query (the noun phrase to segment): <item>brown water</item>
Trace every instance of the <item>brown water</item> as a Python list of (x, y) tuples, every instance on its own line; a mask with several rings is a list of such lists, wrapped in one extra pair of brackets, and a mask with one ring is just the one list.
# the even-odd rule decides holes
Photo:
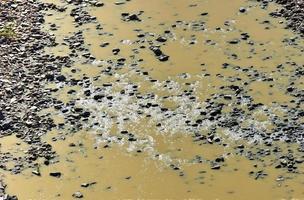
[[(202, 199), (244, 199), (279, 199), (283, 197), (302, 197), (303, 193), (302, 189), (303, 179), (294, 175), (286, 175), (292, 179), (282, 182), (277, 180), (277, 176), (286, 174), (278, 170), (265, 170), (270, 176), (263, 180), (256, 180), (248, 176), (248, 171), (251, 171), (253, 167), (257, 162), (247, 160), (237, 156), (229, 156), (225, 167), (220, 171), (214, 171), (210, 170), (209, 166), (204, 164), (185, 164), (183, 171), (185, 175), (181, 177), (179, 173), (165, 167), (157, 161), (149, 159), (143, 154), (131, 154), (125, 153), (123, 149), (117, 146), (107, 149), (101, 148), (95, 149), (91, 137), (86, 133), (77, 133), (75, 136), (66, 138), (66, 140), (52, 143), (57, 151), (61, 156), (61, 162), (40, 169), (42, 177), (33, 176), (30, 171), (26, 171), (21, 175), (6, 175), (6, 181), (10, 186), (8, 191), (13, 192), (19, 195), (20, 199), (71, 199), (71, 195), (76, 191), (81, 191), (87, 199)], [(191, 141), (188, 142), (186, 137), (181, 143), (180, 138), (172, 144), (176, 148), (183, 149), (175, 155), (186, 158), (198, 154), (210, 157), (229, 151), (212, 146), (194, 147)], [(54, 172), (59, 171), (63, 173), (63, 177), (59, 179), (48, 176), (48, 172)], [(81, 183), (98, 182), (88, 188), (81, 188)], [(160, 148), (171, 149), (166, 145), (160, 145)], [(77, 147), (69, 147), (69, 143), (75, 143)], [(50, 137), (58, 134), (55, 132), (51, 132)], [(259, 170), (263, 166), (258, 166), (255, 170)], [(192, 147), (192, 149), (187, 149), (187, 147)]]
[[(152, 93), (156, 95), (155, 101), (169, 108), (188, 113), (195, 119), (195, 107), (219, 91), (221, 87), (233, 83), (244, 87), (257, 103), (262, 103), (274, 112), (285, 114), (276, 104), (285, 104), (293, 108), (293, 97), (284, 92), (293, 78), (287, 75), (293, 71), (292, 65), (285, 64), (284, 73), (277, 71), (278, 64), (289, 62), (304, 63), (304, 59), (300, 50), (304, 46), (301, 40), (297, 46), (289, 46), (282, 42), (286, 38), (291, 38), (295, 35), (284, 28), (285, 24), (268, 16), (269, 12), (277, 8), (273, 4), (266, 10), (260, 9), (255, 1), (235, 0), (183, 0), (179, 1), (159, 0), (148, 1), (133, 0), (123, 5), (114, 5), (115, 1), (107, 0), (104, 7), (87, 9), (91, 14), (96, 17), (104, 29), (95, 30), (96, 24), (84, 25), (77, 29), (69, 15), (70, 5), (67, 13), (57, 13), (46, 18), (47, 23), (55, 23), (60, 26), (59, 31), (53, 31), (57, 38), (57, 43), (63, 43), (63, 39), (79, 29), (84, 31), (85, 43), (94, 57), (101, 62), (86, 65), (80, 57), (71, 69), (76, 69), (78, 73), (72, 73), (70, 68), (64, 68), (63, 73), (69, 77), (80, 78), (84, 76), (91, 78), (101, 76), (92, 82), (94, 88), (106, 83), (112, 82), (114, 87), (106, 92), (114, 95), (132, 83), (140, 86), (138, 90), (141, 94)], [(103, 127), (95, 127), (72, 134), (65, 130), (52, 130), (44, 139), (52, 144), (59, 155), (58, 162), (48, 166), (40, 166), (41, 177), (33, 175), (29, 169), (21, 175), (12, 175), (5, 173), (4, 179), (8, 186), (8, 192), (15, 194), (21, 199), (71, 199), (74, 192), (81, 191), (85, 199), (225, 199), (304, 199), (302, 168), (299, 174), (291, 174), (273, 167), (277, 158), (273, 156), (262, 158), (263, 162), (250, 160), (235, 154), (234, 146), (248, 142), (236, 139), (235, 135), (223, 129), (218, 131), (228, 145), (209, 144), (193, 142), (193, 138), (179, 122), (179, 117), (172, 121), (156, 114), (149, 119), (139, 117), (133, 114), (138, 102), (133, 98), (114, 101), (115, 107), (109, 108), (104, 104), (95, 104), (91, 101), (83, 98), (81, 87), (64, 85), (54, 96), (65, 103), (75, 99), (77, 105), (88, 108), (95, 116), (103, 112), (113, 116), (127, 116), (133, 120), (117, 125), (115, 120), (103, 122), (100, 117), (95, 118)], [(168, 40), (161, 48), (171, 58), (166, 62), (159, 62), (148, 48), (148, 40), (155, 40), (149, 36), (138, 40), (137, 33), (152, 33), (156, 35), (163, 35), (165, 30), (171, 30)], [(104, 148), (106, 138), (115, 137), (118, 131), (126, 129), (141, 138), (141, 143), (132, 144), (121, 142), (110, 143), (110, 148)], [(107, 67), (105, 60), (114, 60), (121, 57), (126, 58), (126, 63), (131, 64), (139, 59), (143, 59), (139, 66), (133, 67), (129, 65), (115, 71), (115, 75), (109, 76), (101, 72)], [(26, 151), (27, 146), (12, 136), (1, 140), (1, 150), (22, 155), (22, 151)], [(259, 127), (271, 134), (272, 125), (263, 111), (255, 111), (252, 118), (244, 121), (244, 126), (253, 123), (258, 123)], [(274, 78), (273, 83), (254, 79), (240, 70), (234, 70), (237, 66), (241, 69), (246, 68), (254, 70), (268, 78)], [(198, 99), (197, 104), (193, 105), (178, 97), (179, 93), (186, 89), (193, 89), (195, 95)], [(141, 10), (145, 12), (140, 17), (143, 22), (125, 22), (121, 20), (121, 12), (137, 13)], [(238, 38), (242, 32), (247, 32), (255, 45), (249, 45), (246, 40), (234, 45), (226, 42)], [(211, 170), (209, 161), (222, 156), (226, 159), (220, 170)], [(57, 55), (67, 55), (70, 51), (67, 46), (60, 46), (46, 50)], [(56, 124), (64, 123), (63, 115), (54, 110), (47, 110), (54, 118)], [(254, 175), (249, 175), (250, 171), (257, 172), (262, 170), (269, 175), (262, 179), (256, 179)], [(149, 72), (149, 77), (159, 81), (153, 84), (149, 78), (142, 76), (137, 69)], [(63, 173), (62, 177), (58, 179), (47, 175), (55, 170)], [(297, 79), (295, 86), (303, 90), (303, 79)], [(203, 31), (192, 25), (197, 22), (204, 22)], [(163, 129), (154, 128), (158, 120), (165, 124)], [(267, 148), (252, 144), (246, 144), (254, 150)], [(238, 12), (240, 7), (247, 7), (249, 11), (243, 14)], [(97, 182), (86, 188), (82, 188), (81, 183)], [(277, 142), (282, 149), (296, 148)], [(120, 48), (120, 53), (115, 56), (112, 52), (112, 48)], [(106, 48), (99, 47), (102, 42), (110, 42)], [(223, 68), (222, 63), (229, 63), (233, 67)], [(80, 93), (66, 94), (71, 88)], [(63, 6), (65, 2), (47, 0)], [(204, 158), (202, 163), (197, 162), (197, 156)], [(53, 84), (46, 87), (56, 88), (61, 86)], [(144, 152), (137, 152), (138, 147), (143, 147)], [(169, 165), (179, 166), (176, 171)], [(209, 12), (208, 16), (199, 16), (205, 12)], [(147, 47), (134, 52), (142, 45)], [(99, 136), (102, 131), (107, 136)], [(172, 98), (163, 99), (164, 95)], [(226, 21), (230, 26), (223, 25)], [(169, 85), (165, 80), (171, 80)], [(13, 148), (15, 143), (21, 143)], [(71, 142), (76, 146), (70, 147)]]

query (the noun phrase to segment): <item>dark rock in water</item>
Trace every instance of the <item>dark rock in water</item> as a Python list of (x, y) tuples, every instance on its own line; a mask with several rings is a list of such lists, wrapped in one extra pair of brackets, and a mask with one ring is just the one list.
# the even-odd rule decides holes
[(49, 81), (53, 81), (54, 79), (54, 75), (52, 74), (46, 74), (45, 78)]
[(4, 120), (5, 119), (4, 115), (2, 111), (0, 111), (0, 120)]
[(75, 143), (71, 143), (70, 142), (69, 147), (75, 147), (77, 145)]
[(159, 56), (158, 55), (158, 59), (161, 61), (168, 61), (169, 60), (169, 56), (163, 54)]
[(114, 55), (117, 55), (120, 51), (120, 49), (118, 48), (114, 49), (112, 51)]
[(101, 7), (104, 6), (104, 3), (100, 2), (95, 2), (97, 3), (92, 4), (97, 7)]
[(215, 162), (224, 162), (224, 157), (219, 157), (215, 159)]
[(0, 130), (5, 131), (14, 129), (13, 128), (13, 122), (11, 121), (5, 121), (4, 123), (0, 124)]
[(80, 115), (85, 118), (86, 118), (90, 117), (91, 113), (87, 111), (85, 112), (84, 112)]
[(214, 163), (211, 163), (211, 169), (216, 170), (220, 169), (221, 168), (220, 164), (216, 163), (212, 162)]
[(117, 5), (122, 5), (126, 3), (125, 1), (118, 1), (113, 4)]
[(241, 41), (237, 39), (233, 39), (235, 40), (228, 41), (228, 43), (233, 44), (237, 44)]
[(246, 8), (242, 7), (240, 9), (239, 7), (239, 12), (244, 13), (247, 11)]
[(169, 56), (165, 55), (160, 49), (160, 48), (155, 46), (151, 46), (150, 49), (151, 50), (152, 50), (156, 57), (161, 61), (167, 61), (169, 58)]
[(111, 43), (105, 42), (101, 44), (100, 43), (100, 47), (105, 47), (109, 45)]
[(57, 80), (59, 81), (62, 82), (66, 81), (66, 77), (64, 75), (60, 75), (56, 77), (56, 81)]
[(86, 188), (90, 186), (94, 185), (98, 182), (92, 182), (88, 183), (82, 183), (81, 186), (82, 187)]
[(40, 174), (39, 170), (33, 170), (32, 173), (33, 174), (37, 176), (41, 176), (41, 172)]
[(97, 101), (98, 101), (105, 97), (104, 95), (96, 95), (92, 98)]
[(60, 178), (62, 174), (60, 173), (62, 172), (50, 172), (49, 175), (53, 177)]
[(166, 42), (168, 40), (164, 37), (158, 37), (156, 40), (156, 41), (161, 42)]
[(293, 87), (288, 87), (287, 90), (289, 92), (293, 92), (295, 88)]
[(133, 15), (128, 16), (128, 20), (133, 21), (141, 21), (137, 15), (135, 14), (131, 14)]
[(136, 21), (140, 22), (141, 20), (138, 16), (137, 14), (122, 13), (121, 15), (124, 21)]
[(241, 33), (241, 38), (242, 40), (246, 40), (251, 37), (249, 35), (248, 33)]
[(159, 56), (163, 54), (164, 53), (160, 50), (161, 49), (155, 46), (151, 46), (150, 48), (156, 56)]
[(132, 137), (131, 136), (128, 140), (128, 141), (133, 142), (137, 141), (137, 139)]
[(91, 91), (89, 90), (85, 90), (87, 91), (84, 91), (85, 96), (87, 96), (87, 97), (91, 95)]
[(268, 174), (266, 173), (262, 170), (259, 171), (255, 173), (254, 172), (250, 172), (250, 175), (253, 175), (255, 180), (261, 179), (265, 178)]

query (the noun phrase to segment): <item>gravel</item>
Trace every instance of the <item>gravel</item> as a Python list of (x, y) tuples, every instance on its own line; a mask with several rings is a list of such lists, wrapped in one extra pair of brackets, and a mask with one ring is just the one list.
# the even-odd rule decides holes
[[(52, 146), (41, 140), (41, 137), (55, 126), (49, 114), (38, 114), (41, 110), (53, 107), (64, 112), (69, 111), (65, 116), (69, 123), (76, 124), (80, 118), (89, 118), (93, 115), (91, 110), (77, 110), (72, 102), (66, 107), (60, 102), (50, 97), (51, 91), (44, 88), (46, 82), (67, 83), (74, 85), (81, 83), (85, 87), (90, 84), (86, 79), (80, 80), (69, 80), (60, 73), (62, 66), (68, 67), (72, 64), (71, 57), (76, 57), (80, 54), (89, 61), (94, 61), (94, 57), (83, 47), (84, 39), (81, 31), (76, 33), (71, 37), (65, 39), (71, 49), (76, 50), (68, 57), (62, 57), (45, 54), (44, 48), (57, 45), (54, 37), (42, 31), (44, 16), (42, 11), (50, 9), (60, 12), (64, 12), (66, 8), (31, 0), (27, 1), (17, 0), (0, 1), (0, 29), (9, 24), (14, 28), (14, 36), (0, 36), (0, 138), (13, 135), (21, 139), (30, 146), (24, 157), (16, 157), (8, 152), (0, 152), (0, 169), (16, 174), (27, 168), (35, 168), (38, 159), (44, 160), (44, 164), (48, 165), (56, 157), (56, 153), (52, 150)], [(199, 108), (192, 111), (202, 119), (194, 121), (189, 120), (184, 121), (186, 129), (194, 132), (194, 141), (203, 141), (211, 143), (221, 143), (221, 139), (215, 135), (215, 129), (224, 127), (248, 140), (260, 137), (266, 145), (278, 140), (282, 140), (288, 143), (292, 142), (303, 144), (299, 151), (304, 151), (303, 125), (297, 123), (297, 118), (303, 116), (303, 111), (298, 108), (303, 101), (303, 92), (295, 90), (291, 85), (286, 91), (297, 99), (297, 109), (280, 108), (288, 113), (290, 119), (288, 123), (277, 118), (269, 112), (268, 108), (263, 105), (254, 104), (250, 96), (241, 88), (232, 85), (226, 88), (222, 88), (222, 94), (215, 94), (206, 104), (205, 108)], [(249, 110), (256, 110), (268, 112), (272, 122), (276, 125), (275, 134), (270, 138), (261, 131), (253, 126), (249, 129), (241, 129), (237, 124), (244, 118), (251, 118), (243, 114), (241, 110), (234, 110), (230, 113), (220, 116), (224, 105), (217, 100), (231, 100), (231, 96), (223, 95), (226, 90), (234, 94), (235, 102), (245, 104)], [(287, 21), (287, 27), (304, 36), (304, 0), (275, 0), (275, 2), (282, 5), (282, 8), (270, 14), (274, 17), (284, 17)], [(97, 1), (67, 0), (68, 4), (72, 4), (76, 7), (70, 13), (78, 27), (87, 23), (97, 23), (95, 17), (90, 15), (84, 8), (85, 3), (91, 6), (100, 7), (105, 4)], [(286, 155), (280, 154), (280, 158), (276, 164), (275, 168), (285, 168), (292, 173), (303, 160), (296, 158), (289, 151)], [(104, 96), (95, 91), (86, 90), (87, 99), (83, 99), (84, 104), (94, 100), (103, 105), (115, 103), (115, 98), (127, 96), (132, 94), (113, 96)], [(140, 113), (151, 110), (159, 113), (160, 116), (175, 116), (174, 112), (159, 106), (149, 108), (155, 102), (145, 96), (145, 107), (139, 109)], [(235, 148), (239, 154), (243, 154), (250, 159), (262, 156), (269, 155), (269, 150), (263, 149), (256, 153), (246, 151), (244, 147), (239, 146)], [(160, 47), (150, 43), (150, 49), (157, 59), (162, 62), (169, 61), (169, 56), (163, 53)], [(130, 23), (143, 21), (140, 17), (143, 13), (122, 13), (122, 20)], [(195, 133), (200, 124), (207, 122), (212, 125), (207, 136)], [(7, 200), (18, 198), (5, 194), (6, 185), (0, 181), (0, 199)], [(191, 92), (186, 92), (180, 96), (189, 102), (196, 102), (195, 98), (191, 96)], [(222, 160), (210, 161), (211, 169), (220, 169)], [(199, 31), (204, 30), (204, 23), (196, 22), (191, 29)], [(251, 172), (257, 179), (267, 175), (263, 171)], [(128, 140), (131, 144), (141, 140), (129, 133)], [(303, 76), (303, 71), (299, 65), (298, 68), (292, 76), (297, 77)], [(168, 38), (158, 35), (155, 41), (159, 43), (165, 43)], [(72, 195), (75, 199), (84, 197), (79, 191)], [(263, 78), (263, 75), (249, 71), (255, 78)], [(49, 175), (59, 178), (62, 173), (54, 172)], [(241, 41), (237, 39), (229, 42), (236, 45)], [(8, 167), (7, 162), (14, 162), (14, 167)], [(261, 1), (262, 7), (267, 5), (269, 1)], [(112, 87), (112, 85), (105, 85), (100, 91), (107, 91), (103, 88)], [(240, 8), (239, 12), (246, 12), (246, 8)], [(244, 34), (242, 39), (246, 40), (249, 36)], [(120, 50), (116, 48), (113, 53), (118, 54)], [(187, 118), (187, 115), (181, 112), (181, 117)], [(124, 58), (117, 63), (124, 63)], [(162, 123), (157, 124), (161, 130)], [(105, 98), (104, 103), (98, 102)], [(33, 174), (40, 175), (36, 170)], [(178, 166), (172, 169), (179, 170)], [(80, 129), (83, 124), (79, 124)], [(272, 151), (277, 150), (273, 147)]]

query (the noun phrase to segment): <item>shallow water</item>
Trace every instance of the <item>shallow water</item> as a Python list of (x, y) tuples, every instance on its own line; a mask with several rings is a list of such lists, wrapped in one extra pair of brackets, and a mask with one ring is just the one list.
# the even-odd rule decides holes
[[(273, 4), (266, 10), (261, 9), (256, 2), (240, 0), (186, 0), (178, 1), (159, 0), (147, 1), (133, 0), (121, 5), (115, 5), (113, 1), (107, 0), (102, 8), (85, 8), (92, 15), (97, 17), (102, 29), (96, 29), (96, 24), (87, 24), (76, 27), (69, 13), (73, 6), (68, 6), (67, 13), (46, 12), (54, 14), (46, 18), (46, 30), (50, 30), (48, 24), (55, 23), (59, 27), (58, 31), (49, 31), (56, 35), (58, 46), (46, 50), (57, 55), (67, 55), (72, 52), (64, 42), (64, 38), (72, 35), (75, 31), (83, 30), (85, 45), (96, 59), (92, 64), (81, 57), (76, 58), (72, 67), (63, 68), (62, 73), (68, 77), (78, 79), (87, 77), (91, 84), (87, 89), (101, 93), (112, 98), (98, 102), (84, 95), (84, 89), (80, 86), (71, 86), (67, 84), (49, 84), (46, 88), (60, 88), (53, 96), (66, 104), (74, 100), (76, 105), (91, 112), (91, 117), (84, 123), (84, 130), (71, 132), (75, 127), (66, 121), (63, 114), (55, 110), (43, 111), (51, 113), (56, 124), (67, 124), (66, 128), (51, 131), (45, 138), (59, 155), (57, 162), (49, 166), (40, 166), (41, 177), (36, 176), (29, 170), (20, 175), (5, 174), (5, 181), (8, 185), (8, 192), (15, 194), (21, 199), (71, 199), (74, 192), (81, 191), (85, 199), (262, 199), (279, 199), (304, 198), (301, 165), (297, 173), (288, 173), (284, 170), (274, 168), (277, 159), (276, 155), (250, 160), (236, 153), (235, 147), (242, 144), (252, 151), (268, 148), (260, 143), (259, 135), (246, 141), (242, 139), (242, 131), (232, 131), (225, 128), (217, 128), (216, 135), (221, 138), (220, 142), (209, 142), (194, 141), (193, 132), (207, 133), (217, 122), (206, 120), (197, 127), (189, 127), (184, 124), (185, 119), (194, 120), (200, 119), (200, 107), (204, 107), (207, 99), (226, 103), (223, 113), (228, 113), (234, 108), (244, 108), (243, 104), (237, 105), (233, 92), (224, 88), (232, 84), (240, 86), (252, 97), (254, 103), (264, 103), (263, 108), (253, 111), (245, 110), (246, 117), (242, 118), (242, 126), (251, 127), (271, 135), (274, 127), (270, 119), (273, 115), (285, 117), (287, 112), (279, 105), (285, 105), (289, 108), (296, 107), (293, 96), (285, 92), (292, 81), (297, 89), (303, 89), (303, 79), (290, 76), (295, 70), (292, 63), (303, 64), (303, 40), (297, 39), (297, 45), (289, 45), (283, 41), (297, 36), (289, 30), (284, 29), (284, 20), (270, 18), (269, 13), (278, 7)], [(171, 58), (165, 62), (160, 62), (149, 48), (151, 44), (161, 46), (161, 50)], [(126, 22), (120, 19), (123, 12), (137, 13), (144, 10), (140, 17), (142, 22)], [(26, 145), (12, 138), (8, 138), (0, 143), (6, 147), (19, 142), (16, 154), (26, 149)], [(214, 159), (225, 158), (220, 170), (214, 170), (209, 167)], [(273, 143), (284, 151), (288, 149), (296, 149), (298, 145), (288, 145), (283, 142), (278, 141)], [(157, 104), (169, 110), (166, 115), (158, 107), (140, 108), (149, 103)], [(137, 137), (135, 142), (129, 142), (127, 137), (119, 133), (125, 130)], [(47, 175), (55, 170), (63, 173), (62, 177), (58, 179)], [(167, 40), (165, 44), (154, 41), (158, 35), (166, 36)], [(119, 58), (126, 58), (125, 64), (121, 66), (114, 65)], [(217, 97), (221, 94), (232, 96), (231, 102)], [(183, 94), (185, 90), (193, 91), (194, 100)], [(250, 37), (246, 40), (240, 40), (241, 34), (246, 32)], [(97, 182), (86, 188), (80, 186), (84, 183)], [(120, 48), (118, 55), (113, 55), (112, 48)], [(245, 13), (239, 12), (239, 7), (245, 7), (249, 10)], [(61, 6), (65, 2), (47, 0)], [(240, 39), (237, 44), (229, 44), (234, 39)], [(111, 87), (101, 87), (106, 83), (111, 83)], [(104, 42), (110, 43), (105, 47), (99, 47)], [(147, 37), (139, 38), (137, 34), (143, 34)], [(283, 69), (277, 67), (281, 64), (285, 65)], [(267, 173), (267, 177), (261, 178), (263, 173)], [(104, 71), (110, 67), (111, 73)], [(67, 94), (72, 88), (75, 92)], [(123, 89), (127, 94), (120, 94)], [(12, 149), (4, 149), (13, 153)], [(132, 92), (137, 95), (127, 95)], [(163, 32), (170, 29), (170, 33)], [(304, 119), (299, 117), (299, 122)]]
[[(269, 175), (266, 179), (260, 180), (256, 180), (248, 176), (248, 171), (251, 171), (257, 162), (247, 160), (241, 157), (232, 155), (227, 159), (226, 166), (220, 171), (212, 171), (207, 164), (185, 164), (183, 170), (184, 176), (180, 176), (179, 171), (173, 171), (164, 166), (156, 160), (147, 159), (146, 155), (142, 154), (129, 154), (124, 152), (123, 148), (116, 146), (107, 149), (101, 148), (95, 149), (93, 141), (87, 133), (78, 133), (71, 137), (67, 137), (65, 141), (60, 141), (52, 143), (57, 151), (61, 156), (61, 162), (40, 169), (41, 177), (33, 176), (31, 171), (26, 171), (21, 175), (6, 175), (6, 182), (10, 185), (15, 187), (9, 187), (9, 192), (14, 192), (19, 195), (20, 199), (70, 199), (72, 194), (76, 191), (81, 191), (86, 199), (189, 199), (193, 198), (198, 199), (243, 199), (244, 196), (247, 199), (278, 199), (284, 197), (301, 197), (303, 194), (302, 188), (303, 180), (295, 175), (287, 175), (287, 180), (283, 181), (277, 180), (277, 175), (285, 175), (284, 171), (265, 169)], [(206, 158), (229, 151), (211, 146), (197, 146), (189, 150), (185, 148), (194, 145), (186, 140), (181, 141), (175, 140), (174, 147), (183, 149), (175, 156), (186, 158), (192, 155), (200, 154), (206, 156)], [(48, 173), (57, 171), (63, 172), (63, 176), (59, 179), (48, 176)], [(92, 182), (98, 182), (87, 188), (80, 187), (82, 183), (90, 183)], [(259, 163), (255, 170), (257, 171), (264, 168)], [(76, 144), (76, 147), (69, 147), (70, 142)], [(58, 134), (55, 132), (51, 132), (50, 138)]]

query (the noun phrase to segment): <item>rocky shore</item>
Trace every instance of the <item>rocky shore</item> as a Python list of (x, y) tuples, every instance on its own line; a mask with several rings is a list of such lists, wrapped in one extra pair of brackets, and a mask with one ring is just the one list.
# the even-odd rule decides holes
[[(53, 123), (51, 119), (48, 115), (39, 115), (40, 110), (53, 106), (53, 99), (49, 96), (50, 92), (44, 89), (46, 81), (50, 79), (56, 81), (60, 80), (60, 72), (62, 65), (68, 65), (68, 57), (56, 57), (44, 54), (44, 47), (55, 45), (54, 38), (41, 30), (44, 21), (44, 17), (41, 11), (49, 8), (54, 9), (52, 5), (45, 4), (35, 1), (22, 1), (0, 1), (0, 82), (0, 139), (12, 134), (21, 139), (29, 145), (29, 149), (24, 157), (14, 157), (14, 155), (8, 152), (0, 152), (0, 169), (18, 173), (24, 169), (30, 167), (34, 167), (34, 162), (39, 158), (43, 158), (45, 164), (48, 164), (50, 159), (54, 158), (55, 154), (52, 150), (51, 146), (41, 141), (40, 137), (53, 127)], [(4, 186), (0, 183), (0, 199), (17, 199), (13, 196), (4, 195)], [(9, 162), (13, 162), (14, 166), (10, 168), (5, 165)]]
[(278, 17), (284, 17), (287, 21), (287, 25), (286, 23), (287, 28), (290, 28), (295, 31), (300, 33), (303, 37), (304, 35), (304, 1), (300, 0), (275, 0), (275, 2), (283, 6), (281, 10), (271, 13), (271, 16)]
[[(74, 125), (78, 123), (80, 118), (88, 119), (92, 113), (76, 108), (72, 102), (65, 107), (62, 103), (52, 98), (50, 90), (46, 90), (44, 86), (48, 82), (76, 84), (81, 81), (83, 85), (90, 84), (88, 80), (67, 80), (65, 76), (60, 74), (61, 68), (70, 66), (72, 62), (71, 57), (76, 57), (81, 54), (89, 61), (95, 61), (88, 51), (83, 50), (83, 40), (81, 31), (73, 37), (68, 39), (69, 46), (74, 52), (68, 57), (62, 57), (45, 54), (44, 48), (57, 45), (54, 37), (42, 31), (42, 27), (44, 23), (44, 16), (42, 11), (49, 9), (64, 13), (65, 9), (52, 4), (47, 4), (37, 1), (9, 0), (0, 2), (0, 48), (0, 138), (13, 135), (21, 139), (29, 145), (29, 149), (24, 157), (16, 157), (8, 152), (0, 152), (0, 168), (16, 174), (27, 168), (35, 168), (38, 159), (43, 159), (43, 164), (48, 165), (56, 155), (51, 145), (42, 141), (41, 137), (55, 126), (49, 114), (42, 115), (38, 113), (47, 108), (54, 108), (63, 112), (68, 110), (72, 112), (66, 115), (66, 120)], [(231, 127), (233, 131), (238, 131), (238, 123), (240, 119), (236, 117), (242, 111), (235, 111), (226, 116), (221, 117), (222, 104), (217, 102), (216, 99), (230, 100), (230, 95), (218, 95), (209, 101), (207, 110), (197, 110), (204, 118), (199, 120), (187, 122), (190, 130), (197, 132), (196, 128), (206, 120), (212, 121), (217, 120), (216, 126), (211, 127), (211, 132), (207, 137), (197, 134), (193, 135), (195, 141), (206, 141), (210, 143), (219, 143), (218, 138), (213, 135), (217, 127)], [(274, 118), (277, 128), (278, 138), (287, 142), (302, 143), (304, 151), (304, 138), (299, 132), (303, 132), (303, 127), (296, 120), (298, 116), (303, 116), (303, 111), (300, 110), (300, 105), (303, 101), (303, 93), (292, 86), (286, 91), (297, 98), (297, 108), (289, 111), (291, 119), (289, 124)], [(275, 0), (283, 6), (282, 10), (270, 14), (275, 17), (285, 17), (288, 22), (287, 27), (304, 35), (304, 1), (294, 0)], [(103, 3), (95, 1), (70, 0), (66, 2), (77, 7), (70, 12), (78, 25), (94, 22), (96, 18), (88, 14), (83, 8), (86, 1), (91, 6), (101, 7)], [(281, 161), (276, 164), (278, 168), (285, 167), (292, 172), (296, 169), (296, 165), (303, 162), (294, 158), (291, 153), (287, 155), (281, 155)], [(240, 88), (234, 85), (224, 89), (236, 94), (238, 104), (242, 101), (247, 94)], [(159, 108), (149, 101), (140, 111), (145, 112), (156, 111), (167, 112), (167, 108)], [(92, 98), (97, 102), (106, 97), (105, 104), (115, 102), (115, 95), (99, 96), (95, 93)], [(14, 196), (5, 195), (5, 184), (0, 181), (0, 200), (18, 199)], [(236, 150), (250, 158), (264, 156), (268, 152), (260, 152), (254, 155), (244, 151), (243, 146), (239, 146)], [(161, 52), (158, 48), (153, 46), (151, 49), (160, 61), (167, 61), (169, 57)], [(270, 138), (257, 130), (253, 130), (267, 143), (271, 143), (276, 139)], [(124, 20), (128, 21), (133, 20), (140, 21), (137, 15), (123, 15)], [(258, 105), (250, 102), (247, 109), (263, 109), (263, 105)], [(251, 130), (239, 130), (246, 134), (245, 139), (254, 137)], [(188, 102), (195, 101), (191, 96), (191, 91), (185, 91), (184, 97), (189, 97)], [(299, 69), (295, 75), (296, 77), (303, 76), (303, 71), (296, 65)], [(129, 92), (135, 94), (137, 86), (134, 86)], [(131, 142), (138, 140), (131, 136), (127, 139)], [(6, 165), (10, 162), (14, 162), (12, 169)], [(213, 167), (217, 168), (220, 164), (215, 163)], [(88, 93), (88, 103), (92, 99)], [(99, 93), (105, 89), (99, 88)], [(256, 76), (254, 71), (251, 76)], [(103, 87), (111, 87), (110, 84)], [(82, 127), (83, 123), (77, 126)], [(147, 99), (150, 97), (142, 97)]]

